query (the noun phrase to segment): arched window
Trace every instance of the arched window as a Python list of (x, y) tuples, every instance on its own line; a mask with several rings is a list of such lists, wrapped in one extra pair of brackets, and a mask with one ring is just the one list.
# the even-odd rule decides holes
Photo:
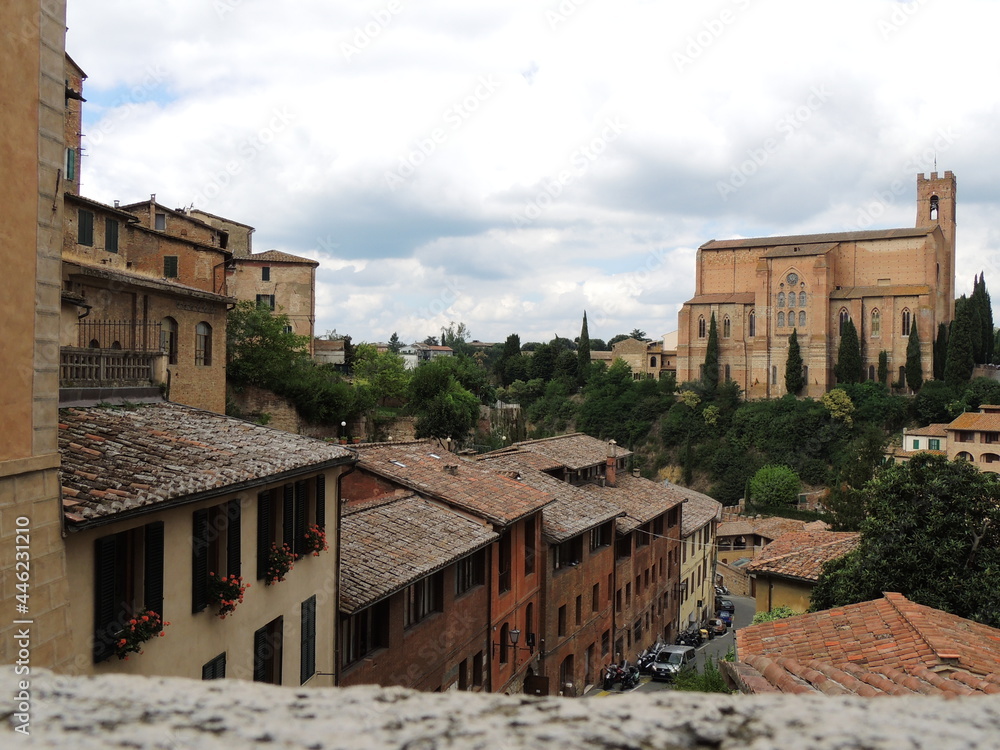
[(904, 308), (901, 315), (901, 336), (908, 337), (911, 330), (911, 315), (908, 308)]
[(806, 324), (806, 313), (804, 310), (800, 310), (798, 314), (798, 325), (800, 328), (804, 328)]
[(807, 299), (806, 292), (802, 291), (799, 294), (799, 307), (806, 307)]
[(784, 327), (785, 323), (785, 312), (778, 312), (777, 317), (777, 321), (776, 326), (779, 328)]
[(898, 381), (901, 387), (906, 387), (906, 370), (904, 365), (899, 365), (899, 374)]
[(113, 350), (121, 350), (122, 348), (121, 344), (118, 340), (114, 340), (116, 341), (113, 341), (110, 348)]
[(161, 321), (160, 342), (160, 347), (162, 351), (168, 355), (168, 364), (177, 364), (178, 360), (178, 326), (176, 320), (170, 317), (166, 317)]
[(652, 368), (656, 368), (657, 366), (657, 358), (653, 355), (650, 359), (650, 367)]
[(782, 308), (785, 306), (785, 296), (784, 292), (779, 292), (777, 296), (777, 307)]
[(869, 365), (868, 370), (868, 380), (873, 381), (876, 379), (876, 369), (874, 365)]
[(731, 378), (731, 367), (728, 363), (724, 367), (724, 379), (726, 383), (730, 382)]
[(698, 320), (698, 338), (706, 338), (706, 324), (704, 316), (700, 316)]
[(793, 291), (788, 294), (788, 307), (793, 308), (796, 306), (796, 293)]
[(934, 195), (930, 199), (929, 212), (929, 216), (930, 220), (934, 221), (938, 221), (939, 211), (939, 200), (938, 196)]
[(731, 321), (728, 315), (723, 318), (723, 337), (728, 339), (731, 335)]
[(210, 366), (212, 363), (212, 328), (207, 322), (201, 322), (196, 325), (195, 348), (195, 364), (202, 366)]
[(880, 313), (877, 308), (871, 311), (870, 333), (871, 337), (880, 337)]
[(755, 316), (755, 311), (751, 310), (748, 317), (748, 332), (750, 337), (754, 337), (756, 335)]
[(98, 349), (100, 348), (100, 342), (96, 338), (91, 340), (89, 344), (89, 348)]
[(845, 327), (847, 323), (850, 319), (849, 313), (846, 308), (842, 308), (839, 313), (839, 335), (843, 335)]

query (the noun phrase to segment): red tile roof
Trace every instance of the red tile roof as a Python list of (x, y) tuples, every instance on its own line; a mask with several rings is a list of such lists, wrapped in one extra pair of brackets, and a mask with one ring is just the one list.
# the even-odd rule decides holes
[(1000, 431), (1000, 413), (988, 412), (967, 412), (960, 415), (947, 426), (948, 432), (960, 430), (965, 431)]
[[(703, 244), (699, 249), (721, 249), (763, 247), (778, 248), (784, 246), (864, 241), (873, 240), (916, 237), (929, 235), (934, 231), (934, 227), (918, 227), (877, 230), (867, 230), (784, 236), (722, 240), (712, 240)], [(808, 248), (803, 248), (800, 254), (808, 254)]]
[(821, 692), (829, 694), (850, 693), (865, 695), (917, 693), (939, 695), (1000, 693), (1000, 630), (915, 603), (898, 593), (887, 593), (880, 599), (746, 627), (736, 631), (738, 671), (746, 679), (741, 688), (748, 692)]
[(945, 423), (933, 423), (928, 426), (905, 431), (905, 436), (917, 436), (942, 437), (946, 437), (946, 430), (949, 425)]
[(267, 251), (246, 256), (238, 256), (234, 259), (239, 262), (257, 262), (261, 261), (268, 262), (286, 263), (301, 264), (319, 266), (319, 262), (311, 259), (272, 249)]
[(826, 562), (837, 559), (854, 550), (857, 546), (861, 536), (858, 532), (804, 531), (785, 534), (763, 547), (755, 560), (746, 566), (745, 570), (749, 573), (764, 573), (808, 581), (817, 581)]
[[(577, 470), (599, 465), (606, 465), (609, 448), (609, 442), (580, 433), (573, 433), (544, 439), (519, 442), (494, 453), (505, 453), (515, 451), (527, 451), (542, 455), (571, 470)], [(613, 449), (616, 457), (620, 459), (632, 455), (632, 451), (617, 445)]]
[(467, 461), (444, 451), (433, 442), (412, 442), (396, 444), (374, 444), (353, 446), (359, 457), (359, 468), (389, 479), (398, 484), (457, 507), (461, 507), (494, 523), (504, 526), (541, 509), (554, 501), (555, 497), (518, 481), (507, 474), (498, 472), (478, 462)]
[(602, 487), (595, 484), (584, 485), (580, 487), (592, 495), (617, 506), (625, 515), (617, 519), (616, 526), (619, 533), (627, 534), (672, 508), (684, 502), (685, 496), (675, 490), (673, 485), (668, 486), (643, 478), (625, 474), (618, 477), (616, 485)]

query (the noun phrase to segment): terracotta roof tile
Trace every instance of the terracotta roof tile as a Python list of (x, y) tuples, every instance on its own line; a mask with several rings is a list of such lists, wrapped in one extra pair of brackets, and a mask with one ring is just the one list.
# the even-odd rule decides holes
[(157, 403), (132, 408), (100, 407), (60, 409), (59, 445), (61, 456), (61, 478), (65, 495), (76, 500), (70, 520), (81, 522), (230, 486), (263, 481), (277, 474), (327, 464), (353, 462), (351, 452), (323, 441), (257, 425), (234, 418), (173, 403)]
[(685, 497), (675, 489), (674, 485), (668, 486), (646, 479), (629, 475), (624, 475), (617, 478), (616, 486), (583, 485), (582, 488), (592, 495), (617, 506), (625, 515), (617, 519), (616, 526), (619, 533), (627, 534), (684, 501)]
[[(598, 465), (605, 466), (608, 457), (609, 443), (582, 433), (569, 434), (536, 440), (515, 443), (508, 448), (499, 450), (493, 453), (507, 453), (513, 451), (526, 451), (536, 453), (551, 459), (559, 466), (563, 466), (570, 470), (578, 470)], [(621, 446), (614, 446), (615, 454), (619, 459), (632, 455), (631, 451)]]
[[(867, 230), (800, 235), (722, 240), (712, 240), (703, 244), (699, 249), (717, 249), (765, 247), (779, 248), (783, 246), (804, 245), (824, 243), (854, 242), (881, 239), (904, 238), (929, 235), (934, 231), (933, 227), (919, 227), (876, 230)], [(801, 253), (806, 254), (808, 249), (803, 247)]]
[(905, 431), (906, 436), (946, 437), (946, 430), (949, 425), (946, 423), (933, 423), (928, 426)]
[(263, 261), (270, 262), (291, 263), (318, 266), (320, 265), (318, 261), (298, 256), (288, 253), (272, 249), (267, 251), (246, 256), (236, 256), (235, 260), (238, 262), (248, 262)]
[(979, 431), (1000, 431), (1000, 414), (992, 412), (985, 413), (979, 412), (967, 412), (960, 415), (947, 426), (947, 431), (955, 431), (959, 430), (968, 431), (978, 430)]
[(746, 566), (745, 570), (751, 573), (764, 573), (811, 581), (817, 581), (825, 563), (839, 558), (852, 551), (857, 547), (861, 536), (856, 532), (815, 531), (786, 533), (763, 547), (755, 560)]

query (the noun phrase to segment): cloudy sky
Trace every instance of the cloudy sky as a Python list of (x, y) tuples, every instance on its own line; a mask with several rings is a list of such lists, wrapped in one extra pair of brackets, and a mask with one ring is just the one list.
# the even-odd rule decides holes
[(154, 193), (164, 205), (196, 207), (255, 226), (254, 251), (277, 249), (318, 260), (316, 333), (334, 329), (360, 340), (424, 339), (452, 321), (465, 323), (474, 339), (499, 342), (514, 331), (525, 341), (577, 336), (586, 309), (592, 337), (607, 338), (639, 327), (652, 337), (676, 329), (677, 310), (693, 293), (695, 248), (711, 239), (914, 225), (915, 173), (952, 170), (958, 178), (958, 293), (971, 292), (973, 275), (982, 270), (1000, 303), (999, 87), (996, 30), (1000, 25), (1000, 3), (990, 0), (844, 0), (834, 3), (809, 0), (313, 0), (69, 0), (67, 50), (88, 74), (85, 91), (83, 194), (98, 200), (132, 202)]

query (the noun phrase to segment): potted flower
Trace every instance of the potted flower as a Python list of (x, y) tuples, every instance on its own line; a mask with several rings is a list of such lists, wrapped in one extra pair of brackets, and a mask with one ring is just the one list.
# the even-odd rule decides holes
[(126, 621), (123, 629), (116, 634), (115, 652), (119, 659), (128, 660), (130, 653), (143, 653), (141, 645), (155, 636), (164, 636), (163, 628), (171, 623), (164, 622), (159, 614), (154, 611), (143, 608), (133, 617)]
[(214, 573), (209, 573), (209, 596), (211, 601), (220, 608), (217, 614), (219, 618), (223, 619), (234, 611), (238, 604), (243, 602), (244, 592), (251, 584), (244, 583), (241, 577), (235, 575), (225, 576), (219, 576)]
[(290, 547), (287, 543), (283, 544), (279, 547), (276, 543), (272, 543), (271, 549), (269, 555), (269, 566), (265, 582), (269, 585), (286, 580), (284, 576), (293, 568), (294, 562), (297, 557), (292, 551)]
[(313, 556), (319, 556), (321, 551), (327, 551), (329, 548), (327, 543), (325, 529), (316, 524), (314, 524), (306, 530), (304, 537), (304, 547), (307, 552), (312, 552)]

